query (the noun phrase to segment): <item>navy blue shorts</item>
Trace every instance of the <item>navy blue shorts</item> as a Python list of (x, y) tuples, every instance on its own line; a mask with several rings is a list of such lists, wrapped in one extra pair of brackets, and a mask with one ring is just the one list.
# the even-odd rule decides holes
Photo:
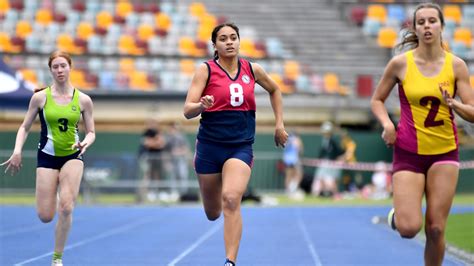
[(253, 151), (252, 144), (247, 144), (235, 146), (224, 145), (204, 143), (197, 141), (196, 146), (194, 160), (194, 166), (196, 173), (201, 174), (206, 174), (221, 173), (224, 164), (228, 159), (235, 158), (240, 160), (244, 162), (252, 168), (253, 164)]
[(38, 149), (37, 158), (37, 168), (47, 168), (60, 170), (66, 162), (73, 159), (77, 159), (82, 161), (82, 155), (80, 156), (79, 157), (80, 151), (78, 151), (75, 153), (71, 155), (65, 156), (53, 156), (45, 153), (39, 150)]

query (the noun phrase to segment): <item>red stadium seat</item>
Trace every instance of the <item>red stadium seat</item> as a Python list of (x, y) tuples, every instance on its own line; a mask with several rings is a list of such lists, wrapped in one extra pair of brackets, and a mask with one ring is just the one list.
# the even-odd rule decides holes
[(366, 15), (366, 11), (364, 7), (359, 6), (355, 6), (351, 8), (350, 15), (350, 21), (352, 22), (359, 27), (363, 25), (363, 21), (364, 21)]
[(72, 4), (72, 9), (77, 11), (81, 13), (83, 13), (84, 12), (86, 8), (85, 4), (83, 0), (75, 0)]
[(24, 9), (24, 5), (23, 0), (10, 0), (10, 8), (15, 9), (19, 11), (22, 11)]
[(357, 91), (357, 95), (360, 97), (369, 97), (372, 95), (373, 85), (373, 79), (372, 75), (359, 75), (357, 78), (357, 86), (356, 84)]

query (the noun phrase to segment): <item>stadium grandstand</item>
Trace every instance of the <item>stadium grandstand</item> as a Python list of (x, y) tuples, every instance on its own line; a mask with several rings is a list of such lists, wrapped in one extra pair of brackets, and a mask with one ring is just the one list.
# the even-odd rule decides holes
[[(474, 125), (456, 116), (460, 164), (456, 190), (445, 231), (436, 223), (426, 223), (414, 239), (402, 239), (386, 219), (393, 204), (391, 180), (393, 149), (387, 147), (381, 137), (382, 129), (372, 113), (370, 99), (391, 57), (400, 52), (394, 49), (411, 23), (414, 9), (420, 1), (408, 0), (125, 0), (0, 0), (0, 163), (8, 161), (15, 146), (15, 140), (34, 90), (51, 85), (53, 81), (47, 62), (52, 51), (63, 50), (72, 56), (71, 84), (92, 98), (96, 140), (83, 156), (84, 168), (74, 212), (74, 226), (63, 249), (65, 265), (223, 265), (227, 246), (221, 232), (231, 228), (222, 207), (238, 209), (244, 230), (239, 231), (239, 265), (424, 265), (426, 232), (445, 237), (446, 249), (443, 266), (474, 265)], [(240, 29), (240, 56), (261, 65), (282, 91), (285, 128), (295, 143), (286, 150), (275, 146), (275, 118), (268, 94), (256, 84), (256, 130), (250, 181), (244, 194), (242, 208), (232, 200), (234, 191), (221, 189), (222, 204), (215, 204), (212, 212), (204, 211), (199, 185), (193, 164), (199, 117), (187, 120), (183, 114), (184, 103), (196, 68), (215, 54), (210, 35), (214, 27), (222, 22), (234, 22)], [(53, 243), (54, 230), (64, 230), (57, 217), (70, 207), (60, 202), (63, 185), (57, 190), (58, 204), (49, 202), (52, 219), (42, 217), (38, 197), (35, 177), (41, 126), (38, 117), (30, 131), (20, 156), (21, 171), (10, 177), (5, 165), (0, 167), (0, 265), (50, 265), (59, 253)], [(468, 64), (471, 86), (474, 90), (474, 0), (432, 0), (443, 8), (445, 24), (442, 38), (446, 47)], [(385, 103), (391, 120), (398, 122), (401, 114), (398, 91), (394, 88)], [(333, 142), (341, 149), (334, 159), (321, 158), (322, 150)], [(153, 154), (144, 148), (147, 137), (159, 139), (160, 145)], [(318, 191), (316, 185), (334, 180), (335, 190)], [(432, 207), (431, 216), (445, 215), (443, 203)], [(317, 175), (323, 171), (336, 173), (333, 179)], [(420, 197), (422, 212), (426, 213), (427, 200)], [(84, 124), (82, 120), (79, 126), (80, 139), (84, 138)], [(67, 174), (57, 184), (71, 182)], [(298, 158), (290, 164), (284, 159), (293, 156)], [(286, 181), (292, 173), (297, 182)], [(56, 198), (56, 191), (51, 190), (50, 199)], [(178, 152), (172, 147), (187, 146)]]
[[(0, 117), (2, 136), (1, 150), (8, 151), (13, 143), (14, 133), (23, 118), (32, 89), (47, 86), (52, 80), (46, 64), (48, 55), (55, 50), (64, 50), (72, 55), (74, 63), (71, 79), (73, 85), (90, 95), (94, 101), (97, 131), (115, 137), (129, 157), (133, 157), (144, 122), (150, 118), (155, 118), (166, 125), (179, 120), (192, 141), (199, 120), (184, 120), (182, 113), (184, 99), (196, 66), (214, 55), (209, 33), (215, 25), (227, 21), (235, 22), (240, 28), (242, 56), (262, 65), (284, 92), (285, 124), (308, 134), (307, 138), (316, 151), (320, 123), (328, 120), (333, 121), (342, 129), (352, 129), (364, 139), (366, 135), (378, 138), (379, 133), (370, 111), (369, 99), (397, 42), (403, 33), (403, 27), (410, 23), (415, 1), (300, 0), (296, 1), (271, 0), (253, 1), (249, 0), (233, 1), (205, 0), (201, 1), (95, 0), (2, 0), (0, 4), (0, 50), (4, 67), (23, 89), (0, 89)], [(452, 52), (464, 59), (468, 64), (471, 76), (471, 83), (474, 88), (474, 4), (464, 1), (439, 1), (447, 18), (443, 39)], [(273, 122), (273, 115), (267, 96), (257, 90), (257, 133), (268, 134)], [(465, 155), (472, 158), (472, 125), (459, 121), (464, 133), (461, 141), (468, 147)], [(397, 94), (395, 89), (386, 104), (395, 120), (399, 112)], [(359, 151), (371, 147), (371, 139), (359, 145)], [(389, 161), (390, 154), (382, 148), (380, 159)], [(120, 138), (126, 135), (134, 143), (126, 146)], [(115, 151), (104, 142), (96, 149)], [(377, 156), (359, 156), (360, 160), (375, 161)], [(306, 156), (314, 156), (311, 150)]]

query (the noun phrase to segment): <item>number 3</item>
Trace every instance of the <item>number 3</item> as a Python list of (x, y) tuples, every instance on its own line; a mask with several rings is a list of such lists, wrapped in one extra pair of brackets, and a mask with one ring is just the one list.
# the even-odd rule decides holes
[(68, 129), (68, 119), (64, 118), (59, 118), (58, 120), (59, 126), (58, 126), (60, 131), (62, 132), (66, 132)]
[(439, 109), (440, 104), (441, 106), (441, 102), (437, 97), (431, 96), (427, 96), (420, 99), (420, 105), (424, 106), (428, 106), (428, 102), (431, 102), (431, 107), (427, 116), (425, 120), (424, 125), (426, 128), (430, 127), (434, 127), (444, 125), (444, 121), (442, 120), (435, 120)]
[(233, 107), (237, 107), (243, 104), (244, 100), (243, 89), (241, 85), (237, 83), (234, 83), (229, 86), (230, 91), (230, 100), (231, 104)]

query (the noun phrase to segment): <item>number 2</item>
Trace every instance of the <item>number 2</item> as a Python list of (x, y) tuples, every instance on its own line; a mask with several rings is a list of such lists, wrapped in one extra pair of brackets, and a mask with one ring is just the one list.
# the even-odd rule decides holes
[(431, 96), (427, 96), (420, 99), (420, 105), (425, 106), (427, 106), (430, 101), (431, 103), (431, 107), (427, 116), (424, 122), (424, 126), (427, 128), (430, 127), (434, 127), (444, 125), (444, 121), (442, 120), (435, 120), (439, 109), (440, 104), (441, 106), (441, 101), (437, 97)]
[(243, 89), (241, 85), (237, 83), (234, 83), (229, 86), (230, 92), (230, 100), (231, 104), (233, 107), (237, 107), (243, 104), (244, 100)]

